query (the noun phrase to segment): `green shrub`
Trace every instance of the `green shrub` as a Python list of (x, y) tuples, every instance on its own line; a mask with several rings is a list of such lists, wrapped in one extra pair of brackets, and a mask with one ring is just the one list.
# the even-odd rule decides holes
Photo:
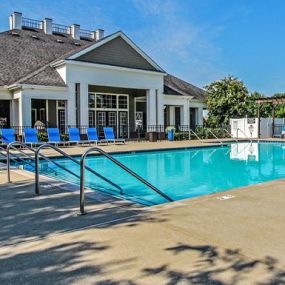
[(175, 133), (174, 134), (174, 140), (177, 141), (185, 140), (189, 140), (189, 132), (177, 132)]
[(39, 141), (45, 142), (49, 141), (48, 140), (47, 132), (40, 132), (39, 131), (38, 136)]
[[(223, 128), (207, 128), (200, 126), (198, 128), (197, 126), (195, 133), (202, 139), (216, 139), (214, 135), (210, 132), (212, 131), (218, 138), (230, 138), (229, 134), (226, 132), (225, 132)], [(182, 131), (178, 132), (175, 132), (174, 135), (174, 139), (175, 141), (179, 141), (193, 139), (197, 139), (197, 138), (192, 132), (191, 135), (188, 131), (180, 132)], [(190, 135), (190, 139), (189, 136), (189, 135)]]
[[(198, 127), (196, 130), (196, 134), (202, 139), (215, 139), (215, 136), (212, 134), (213, 133), (219, 138), (228, 138), (230, 137), (228, 133), (223, 130), (225, 129), (221, 128), (210, 128)], [(211, 130), (212, 132), (211, 134)]]

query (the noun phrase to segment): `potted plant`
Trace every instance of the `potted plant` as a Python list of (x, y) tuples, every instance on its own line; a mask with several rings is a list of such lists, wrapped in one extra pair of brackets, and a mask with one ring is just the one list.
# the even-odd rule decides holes
[(165, 130), (165, 131), (167, 135), (167, 139), (170, 141), (174, 141), (174, 139), (175, 127), (171, 126), (168, 126)]

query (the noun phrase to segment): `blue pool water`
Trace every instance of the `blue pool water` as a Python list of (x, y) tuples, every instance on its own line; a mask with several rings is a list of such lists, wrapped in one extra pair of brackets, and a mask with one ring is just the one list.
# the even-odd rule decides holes
[[(220, 147), (208, 147), (191, 149), (143, 152), (123, 154), (117, 154), (113, 156), (169, 196), (174, 200), (179, 200), (203, 195), (272, 180), (285, 177), (285, 145), (281, 143), (235, 143), (228, 146)], [(102, 175), (106, 176), (112, 181), (123, 188), (123, 198), (147, 205), (159, 204), (167, 202), (166, 200), (105, 158), (101, 156), (89, 156), (86, 161), (86, 164)], [(79, 180), (75, 177), (58, 168), (52, 164), (42, 160), (40, 168), (41, 173), (50, 176), (79, 184)], [(120, 196), (118, 190), (87, 171), (86, 172), (86, 186), (97, 190), (106, 192), (116, 196)], [(55, 160), (65, 167), (79, 174), (79, 166), (73, 162), (64, 158), (56, 158)], [(48, 167), (55, 169), (58, 175), (55, 175)], [(33, 171), (30, 166), (25, 166), (26, 169)]]

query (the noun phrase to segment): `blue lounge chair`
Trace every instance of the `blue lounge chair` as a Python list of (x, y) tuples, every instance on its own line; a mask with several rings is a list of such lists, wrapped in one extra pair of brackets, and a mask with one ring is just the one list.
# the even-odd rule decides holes
[(47, 128), (48, 139), (48, 143), (53, 144), (65, 144), (65, 142), (61, 141), (59, 130), (58, 128)]
[(15, 139), (15, 133), (14, 129), (10, 128), (5, 128), (1, 129), (2, 144), (3, 143), (8, 144), (12, 142), (13, 142), (17, 141)]
[(87, 128), (87, 136), (89, 143), (96, 143), (96, 145), (99, 143), (107, 143), (107, 141), (105, 140), (100, 140), (98, 137), (97, 129), (94, 127), (89, 127), (91, 128)]
[(69, 143), (83, 143), (81, 144), (85, 143), (89, 143), (89, 141), (83, 140), (81, 140), (79, 130), (78, 128), (68, 128), (69, 136)]
[(31, 144), (32, 147), (33, 143), (35, 145), (41, 144), (41, 142), (39, 142), (38, 138), (38, 134), (36, 129), (34, 128), (25, 128), (24, 131), (24, 142), (28, 144)]
[(87, 128), (87, 138), (90, 143), (93, 142), (97, 143), (96, 144), (96, 146), (99, 140), (97, 132), (97, 129), (93, 127), (90, 128)]
[(105, 139), (107, 142), (120, 143), (125, 143), (125, 139), (116, 139), (114, 133), (114, 131), (112, 127), (104, 127), (104, 133)]

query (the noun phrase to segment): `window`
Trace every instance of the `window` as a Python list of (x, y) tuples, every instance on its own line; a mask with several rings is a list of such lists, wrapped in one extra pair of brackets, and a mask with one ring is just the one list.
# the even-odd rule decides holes
[(91, 111), (93, 110), (89, 111), (89, 125), (90, 127), (94, 127), (95, 125), (95, 111)]
[(128, 107), (128, 102), (127, 98), (128, 100), (127, 96), (119, 96), (118, 101), (119, 99), (119, 109), (127, 109)]
[(109, 95), (101, 94), (97, 94), (96, 97), (96, 106), (97, 108), (101, 108), (116, 109), (117, 108), (116, 95)]
[(110, 126), (114, 126), (116, 125), (117, 113), (117, 112), (110, 111), (112, 112), (108, 112), (108, 125)]
[(61, 108), (59, 107), (64, 108), (65, 108), (65, 100), (58, 100), (58, 107)]
[(95, 94), (89, 94), (89, 108), (95, 108)]
[(97, 113), (97, 117), (98, 115), (97, 120), (97, 124), (100, 126), (106, 126), (106, 112), (100, 112), (102, 111), (98, 112)]

